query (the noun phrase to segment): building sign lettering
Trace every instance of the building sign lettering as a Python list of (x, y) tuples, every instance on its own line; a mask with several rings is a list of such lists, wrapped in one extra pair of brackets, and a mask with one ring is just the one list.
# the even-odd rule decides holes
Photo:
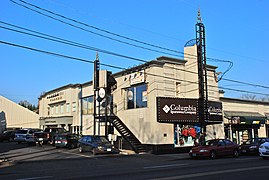
[[(198, 99), (179, 98), (157, 97), (157, 121), (160, 122), (184, 123), (199, 123), (204, 122), (199, 117), (198, 103)], [(222, 104), (221, 102), (209, 101), (208, 104), (209, 119), (208, 122), (212, 122), (218, 123), (223, 121)]]
[(196, 99), (189, 99), (175, 98), (157, 97), (157, 121), (160, 122), (199, 122), (198, 113), (198, 100)]

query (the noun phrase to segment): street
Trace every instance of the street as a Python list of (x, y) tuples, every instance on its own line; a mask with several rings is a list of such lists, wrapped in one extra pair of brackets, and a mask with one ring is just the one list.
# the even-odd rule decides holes
[(0, 143), (0, 159), (5, 159), (6, 163), (2, 163), (0, 167), (0, 179), (18, 179), (22, 180), (43, 179), (158, 179), (162, 180), (171, 179), (189, 179), (193, 178), (206, 179), (255, 179), (268, 179), (267, 174), (269, 167), (269, 160), (264, 160), (257, 156), (240, 156), (239, 158), (227, 157), (219, 158), (214, 160), (206, 159), (190, 159), (187, 154), (165, 154), (161, 155), (145, 154), (136, 154), (126, 155), (122, 154), (102, 155), (98, 155), (94, 156), (90, 153), (79, 154), (77, 149), (57, 149), (49, 144), (42, 147), (36, 146), (29, 146), (25, 144), (17, 144), (13, 142), (11, 143)]

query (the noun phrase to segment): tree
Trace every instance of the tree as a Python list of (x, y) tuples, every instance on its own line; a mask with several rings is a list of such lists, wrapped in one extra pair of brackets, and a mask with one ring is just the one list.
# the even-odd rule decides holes
[(38, 108), (34, 105), (33, 105), (27, 101), (25, 99), (24, 101), (20, 101), (18, 104), (32, 111), (36, 111)]
[(250, 100), (258, 100), (257, 96), (252, 94), (245, 94), (241, 96), (241, 99)]
[(240, 97), (242, 99), (256, 101), (269, 102), (269, 96), (257, 97), (256, 95), (250, 94), (245, 94)]

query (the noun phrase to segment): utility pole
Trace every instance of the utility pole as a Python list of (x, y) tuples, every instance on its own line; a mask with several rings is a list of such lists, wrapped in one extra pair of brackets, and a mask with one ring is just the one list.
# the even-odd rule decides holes
[(198, 15), (196, 27), (196, 35), (197, 55), (198, 74), (199, 88), (199, 110), (199, 116), (203, 131), (204, 132), (206, 132), (206, 123), (207, 123), (209, 119), (208, 106), (208, 97), (207, 78), (207, 74), (206, 59), (206, 55), (205, 36), (205, 28), (203, 22), (202, 24), (202, 19), (200, 13), (200, 8), (198, 11)]

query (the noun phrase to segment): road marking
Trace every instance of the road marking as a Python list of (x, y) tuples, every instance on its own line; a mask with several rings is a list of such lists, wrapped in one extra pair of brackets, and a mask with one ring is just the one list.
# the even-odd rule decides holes
[(36, 177), (26, 178), (16, 179), (19, 180), (29, 180), (42, 179), (51, 178), (54, 176), (42, 176), (40, 177)]
[(145, 169), (149, 169), (162, 168), (169, 167), (182, 166), (189, 165), (187, 164), (170, 164), (168, 165), (164, 165), (154, 166), (142, 167)]
[(255, 170), (262, 169), (269, 169), (269, 166), (262, 166), (258, 167), (254, 167), (242, 168), (226, 170), (214, 171), (200, 173), (190, 174), (185, 175), (175, 176), (160, 178), (154, 178), (154, 180), (173, 180), (189, 178), (200, 177), (202, 176), (213, 175), (228, 173), (240, 172), (245, 171)]
[(93, 158), (95, 156), (91, 156), (80, 154), (68, 152), (60, 152), (63, 153), (68, 154), (75, 155), (88, 158)]
[(255, 158), (251, 158), (241, 159), (235, 159), (238, 161), (253, 160), (255, 159), (256, 160), (260, 158), (256, 157)]

